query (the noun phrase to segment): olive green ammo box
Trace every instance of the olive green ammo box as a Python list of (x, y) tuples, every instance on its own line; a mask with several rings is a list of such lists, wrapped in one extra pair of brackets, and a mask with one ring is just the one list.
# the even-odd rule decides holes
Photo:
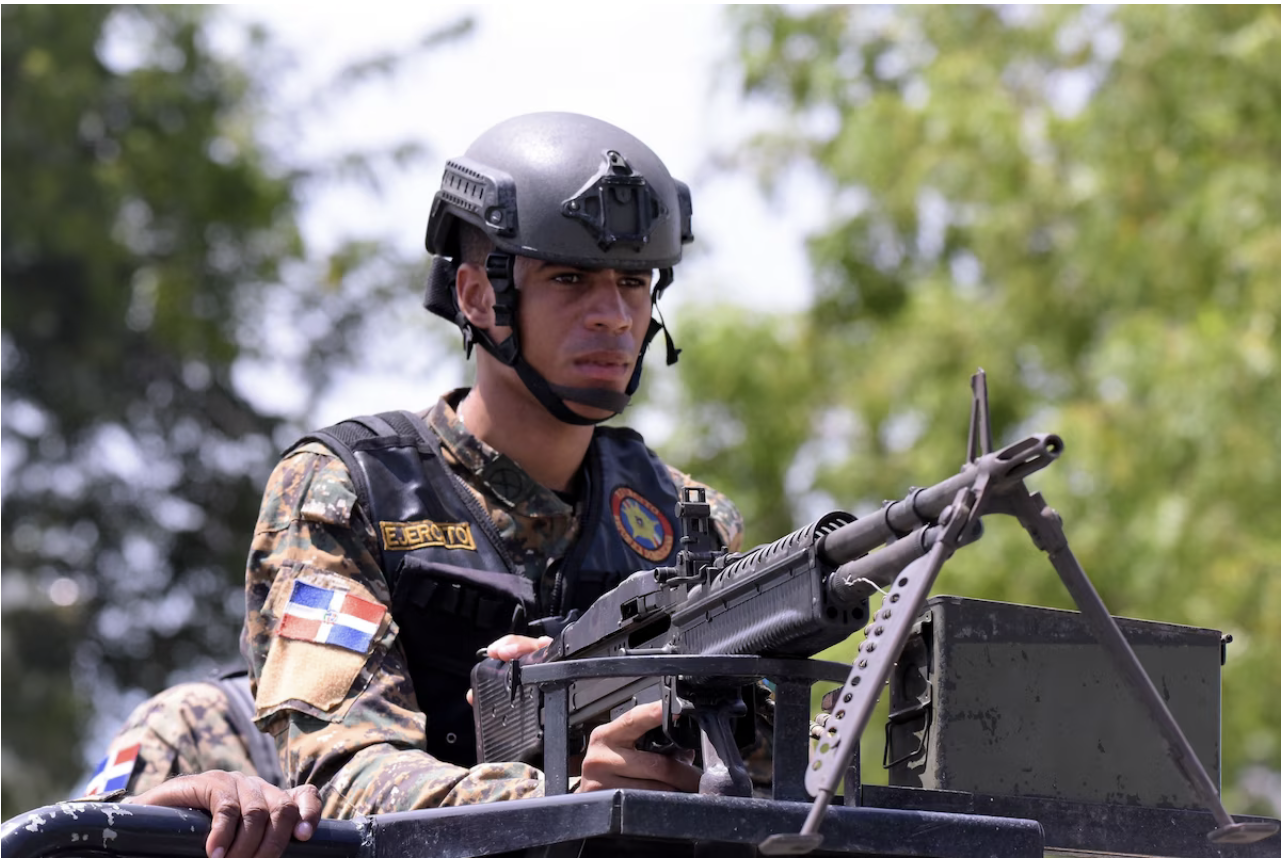
[[(926, 615), (910, 639), (890, 683), (886, 757), (890, 785), (1008, 796), (1033, 796), (1093, 803), (1171, 808), (1201, 807), (1170, 759), (1162, 738), (1078, 613), (939, 595), (929, 600)], [(1208, 629), (1116, 618), (1123, 632), (1215, 784), (1220, 785), (1220, 682), (1223, 653), (1221, 633)]]

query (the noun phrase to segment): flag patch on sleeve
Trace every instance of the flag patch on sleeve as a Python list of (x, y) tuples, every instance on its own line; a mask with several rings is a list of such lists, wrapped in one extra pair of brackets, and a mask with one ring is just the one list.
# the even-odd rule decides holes
[(111, 752), (99, 762), (86, 790), (86, 795), (95, 795), (122, 789), (126, 787), (135, 767), (140, 749), (140, 744), (136, 743), (130, 747)]
[(339, 647), (363, 654), (368, 652), (371, 641), (382, 623), (387, 608), (383, 605), (357, 597), (344, 590), (323, 588), (295, 580), (290, 598), (276, 630), (277, 635), (286, 638)]

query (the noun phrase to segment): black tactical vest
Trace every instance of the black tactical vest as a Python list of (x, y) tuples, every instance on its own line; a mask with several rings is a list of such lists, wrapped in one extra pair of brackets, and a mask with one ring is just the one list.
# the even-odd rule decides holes
[[(349, 468), (362, 507), (379, 537), (382, 567), (391, 589), (392, 608), (419, 707), (428, 716), (427, 751), (440, 759), (467, 767), (477, 763), (472, 712), (465, 699), (470, 672), (481, 650), (504, 634), (526, 629), (525, 621), (563, 616), (574, 610), (583, 611), (600, 595), (637, 570), (676, 563), (677, 542), (673, 523), (678, 494), (667, 468), (632, 429), (596, 428), (581, 479), (581, 523), (576, 543), (560, 563), (558, 585), (545, 608), (536, 596), (536, 581), (543, 569), (527, 574), (522, 564), (509, 558), (490, 517), (454, 471), (442, 461), (437, 437), (417, 414), (401, 411), (349, 420), (311, 434), (294, 445), (316, 440), (333, 450)], [(494, 488), (503, 478), (483, 476)]]

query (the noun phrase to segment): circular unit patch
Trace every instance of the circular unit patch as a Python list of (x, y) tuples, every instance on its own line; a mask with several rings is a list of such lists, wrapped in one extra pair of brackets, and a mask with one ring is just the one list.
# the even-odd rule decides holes
[(668, 519), (649, 501), (632, 489), (620, 485), (612, 492), (610, 506), (617, 530), (631, 548), (646, 560), (653, 562), (662, 562), (670, 556), (674, 541), (674, 534)]

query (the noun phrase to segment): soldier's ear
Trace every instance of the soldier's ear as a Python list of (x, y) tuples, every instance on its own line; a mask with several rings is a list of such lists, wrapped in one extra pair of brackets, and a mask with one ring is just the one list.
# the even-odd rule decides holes
[(459, 308), (473, 326), (481, 330), (488, 331), (495, 326), (494, 304), (495, 294), (484, 267), (469, 263), (463, 263), (458, 269), (455, 287)]

